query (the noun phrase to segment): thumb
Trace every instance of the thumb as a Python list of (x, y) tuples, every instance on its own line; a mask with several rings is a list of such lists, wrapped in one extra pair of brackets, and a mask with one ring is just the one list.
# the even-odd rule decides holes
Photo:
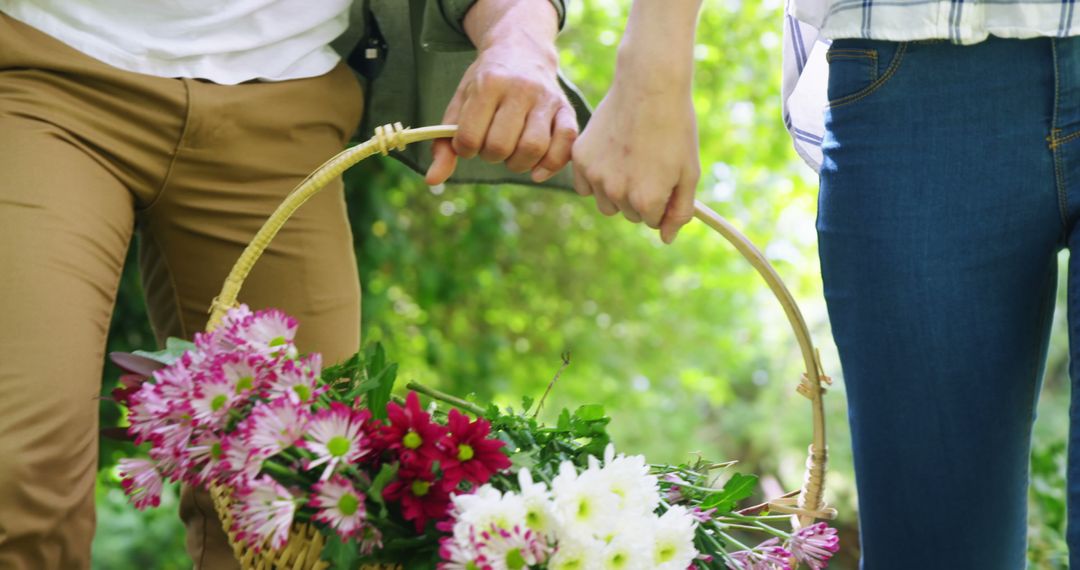
[(662, 241), (667, 244), (673, 243), (680, 229), (693, 218), (694, 208), (694, 199), (696, 184), (689, 184), (687, 180), (682, 179), (673, 191), (660, 224), (660, 232)]
[(450, 139), (439, 139), (434, 142), (432, 147), (433, 161), (428, 170), (425, 177), (425, 182), (429, 185), (435, 185), (444, 183), (453, 173), (456, 168), (458, 158), (452, 147)]

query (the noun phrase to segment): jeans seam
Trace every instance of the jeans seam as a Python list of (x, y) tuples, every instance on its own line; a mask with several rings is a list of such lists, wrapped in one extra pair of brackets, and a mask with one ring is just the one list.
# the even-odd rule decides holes
[(858, 101), (876, 92), (888, 82), (897, 71), (904, 57), (907, 47), (907, 43), (900, 43), (894, 56), (889, 66), (882, 75), (862, 91), (849, 95), (840, 98), (835, 101), (829, 103), (828, 107), (831, 109), (841, 107)]
[(1066, 139), (1071, 140), (1080, 134), (1076, 133), (1061, 139), (1058, 124), (1058, 115), (1060, 104), (1060, 90), (1059, 67), (1056, 39), (1051, 39), (1051, 51), (1054, 74), (1054, 87), (1053, 112), (1051, 122), (1051, 131), (1048, 141), (1054, 164), (1055, 179), (1058, 202), (1059, 215), (1063, 230), (1067, 232), (1069, 224), (1068, 219), (1067, 182), (1060, 150), (1060, 146)]
[(1058, 202), (1059, 216), (1063, 228), (1067, 229), (1068, 225), (1067, 208), (1068, 210), (1066, 191), (1067, 183), (1060, 153), (1058, 149), (1051, 142), (1051, 149), (1054, 165), (1055, 178)]

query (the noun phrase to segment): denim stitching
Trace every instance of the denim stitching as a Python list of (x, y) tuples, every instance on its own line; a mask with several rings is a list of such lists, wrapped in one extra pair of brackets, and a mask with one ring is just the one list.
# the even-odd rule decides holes
[(1048, 137), (1050, 150), (1054, 161), (1055, 180), (1058, 199), (1059, 216), (1061, 220), (1063, 230), (1067, 231), (1069, 226), (1068, 217), (1068, 204), (1066, 192), (1067, 182), (1059, 148), (1062, 141), (1059, 137), (1061, 130), (1057, 128), (1058, 122), (1058, 115), (1060, 104), (1060, 89), (1059, 66), (1056, 39), (1051, 39), (1051, 49), (1054, 73), (1054, 103), (1050, 137)]
[(835, 49), (831, 49), (826, 52), (826, 58), (828, 62), (832, 62), (833, 57), (859, 58), (864, 57), (876, 60), (877, 58), (877, 52), (874, 50), (869, 50), (846, 48), (837, 48)]
[[(1080, 138), (1080, 131), (1077, 131), (1063, 137), (1055, 135), (1050, 138), (1050, 145), (1051, 149), (1055, 149), (1060, 146), (1073, 140)], [(1054, 130), (1060, 132), (1060, 130), (1056, 129)]]
[(870, 85), (862, 90), (856, 93), (842, 97), (833, 102), (828, 103), (830, 109), (847, 105), (858, 101), (876, 92), (889, 81), (898, 69), (907, 49), (907, 43), (900, 43), (889, 66), (881, 76)]

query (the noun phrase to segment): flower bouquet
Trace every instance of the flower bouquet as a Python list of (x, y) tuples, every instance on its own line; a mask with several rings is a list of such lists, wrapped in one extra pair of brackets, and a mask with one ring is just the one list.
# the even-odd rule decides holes
[(700, 459), (678, 465), (652, 465), (643, 457), (617, 454), (605, 429), (610, 420), (598, 404), (561, 411), (554, 426), (537, 422), (540, 403), (526, 397), (519, 409), (483, 406), (410, 382), (404, 399), (394, 395), (396, 368), (377, 345), (337, 365), (324, 367), (319, 354), (299, 355), (293, 341), (299, 323), (278, 310), (252, 311), (243, 306), (229, 310), (214, 331), (196, 335), (193, 343), (172, 339), (164, 352), (113, 355), (126, 372), (114, 396), (128, 408), (129, 431), (147, 455), (120, 461), (123, 488), (138, 509), (158, 504), (164, 481), (230, 489), (231, 536), (262, 553), (284, 547), (293, 523), (309, 523), (325, 536), (324, 567), (353, 568), (387, 563), (409, 569), (471, 570), (736, 569), (824, 568), (839, 546), (835, 530), (819, 522), (789, 532), (791, 515), (771, 512), (768, 505), (738, 509), (756, 487), (756, 477), (733, 472), (733, 463), (712, 463)]

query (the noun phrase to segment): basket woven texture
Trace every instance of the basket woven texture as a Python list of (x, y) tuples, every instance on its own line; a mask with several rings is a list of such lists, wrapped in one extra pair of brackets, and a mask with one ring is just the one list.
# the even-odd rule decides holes
[[(800, 492), (769, 502), (770, 511), (791, 514), (793, 527), (811, 525), (816, 519), (833, 519), (837, 512), (823, 503), (827, 452), (824, 413), (822, 399), (830, 380), (823, 372), (818, 354), (812, 343), (805, 321), (792, 296), (772, 266), (752, 243), (725, 220), (701, 202), (695, 202), (695, 217), (731, 243), (759, 273), (782, 306), (799, 345), (806, 370), (796, 390), (811, 402), (813, 429), (803, 485)], [(228, 310), (236, 305), (243, 282), (264, 250), (293, 213), (304, 203), (350, 167), (375, 154), (387, 155), (392, 149), (402, 150), (409, 144), (433, 139), (453, 137), (458, 127), (445, 125), (406, 130), (398, 123), (377, 128), (374, 137), (331, 158), (297, 186), (260, 229), (231, 270), (219, 295), (213, 300), (207, 330), (212, 330)], [(263, 549), (257, 552), (238, 539), (232, 530), (232, 518), (229, 508), (231, 490), (217, 485), (211, 491), (215, 507), (237, 559), (244, 570), (326, 570), (330, 564), (320, 559), (325, 542), (323, 534), (310, 523), (294, 523), (286, 545), (278, 550)], [(363, 565), (360, 570), (401, 570), (400, 565)]]

